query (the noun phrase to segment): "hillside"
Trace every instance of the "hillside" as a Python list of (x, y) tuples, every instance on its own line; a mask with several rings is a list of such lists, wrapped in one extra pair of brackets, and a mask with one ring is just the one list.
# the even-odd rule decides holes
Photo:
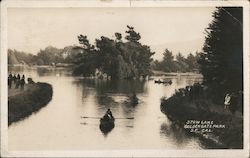
[(14, 53), (12, 52), (8, 52), (8, 64), (11, 65), (20, 64), (20, 63), (17, 59)]

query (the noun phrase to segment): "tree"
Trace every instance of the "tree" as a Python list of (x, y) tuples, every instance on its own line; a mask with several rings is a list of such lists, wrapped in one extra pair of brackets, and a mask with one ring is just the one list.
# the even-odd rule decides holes
[(62, 50), (55, 47), (49, 46), (44, 49), (45, 50), (41, 49), (38, 53), (37, 56), (37, 60), (40, 59), (44, 62), (45, 65), (49, 65), (53, 63), (58, 63), (63, 61), (62, 52)]
[(191, 70), (194, 70), (196, 67), (196, 59), (194, 55), (190, 53), (189, 53), (187, 57), (186, 62), (187, 63), (189, 68), (187, 69)]
[(166, 49), (165, 48), (165, 52), (163, 54), (163, 59), (162, 63), (163, 69), (165, 72), (173, 72), (174, 70), (174, 58), (173, 54), (170, 50)]
[(120, 75), (118, 69), (119, 68), (118, 55), (120, 55), (121, 54), (117, 48), (116, 49), (116, 45), (114, 41), (115, 40), (110, 39), (107, 37), (102, 36), (100, 40), (98, 39), (96, 39), (96, 46), (99, 50), (99, 52), (101, 63), (101, 67), (102, 71), (108, 74), (112, 79), (116, 79), (119, 78)]
[(129, 34), (126, 36), (125, 35), (125, 39), (126, 39), (131, 42), (138, 42), (141, 38), (140, 34), (134, 31), (134, 27), (132, 27), (128, 25), (127, 26), (127, 27), (129, 30), (125, 32)]
[(140, 38), (141, 38), (139, 33), (135, 32), (133, 27), (127, 26), (129, 30), (125, 32), (127, 33), (125, 38), (129, 41), (125, 42), (122, 41), (122, 35), (119, 33), (115, 33), (116, 39), (114, 40), (107, 37), (102, 36), (100, 39), (96, 39), (96, 48), (88, 42), (87, 36), (79, 35), (78, 38), (80, 44), (82, 44), (82, 48), (84, 51), (79, 59), (79, 63), (76, 63), (76, 68), (74, 72), (77, 74), (82, 74), (89, 75), (93, 74), (95, 69), (99, 69), (103, 73), (105, 73), (113, 79), (125, 79), (134, 78), (134, 77), (138, 78), (142, 76), (145, 77), (151, 73), (150, 68), (150, 64), (152, 60), (151, 56), (155, 53), (150, 50), (149, 46), (143, 45), (139, 42)]
[(73, 59), (76, 65), (75, 69), (73, 70), (73, 74), (78, 75), (89, 76), (94, 74), (96, 70), (97, 67), (98, 69), (100, 62), (99, 63), (99, 58), (97, 52), (97, 51), (94, 46), (90, 44), (88, 38), (87, 40), (87, 36), (79, 35), (81, 36), (78, 36), (79, 43), (82, 44), (82, 48), (78, 48), (78, 50), (81, 49), (82, 51), (82, 53), (77, 53), (75, 57), (78, 59)]
[(94, 46), (90, 44), (88, 38), (87, 40), (87, 36), (83, 36), (82, 34), (78, 36), (79, 43), (81, 44), (84, 49), (88, 51), (89, 50), (93, 50), (94, 48)]
[(8, 64), (11, 65), (19, 64), (19, 62), (13, 50), (9, 49), (8, 50)]
[(242, 7), (218, 7), (216, 11), (212, 14), (214, 18), (206, 30), (206, 38), (202, 53), (199, 62), (201, 68), (201, 72), (204, 77), (204, 84), (208, 86), (216, 95), (223, 96), (227, 92), (236, 92), (242, 89), (242, 73), (243, 51), (243, 42)]
[(178, 66), (177, 70), (183, 72), (187, 72), (188, 70), (188, 63), (187, 65), (186, 60), (184, 56), (180, 53), (179, 52), (176, 56), (176, 62), (177, 60), (176, 64), (178, 64)]
[(122, 42), (121, 41), (122, 37), (121, 33), (116, 33), (118, 32), (115, 33), (116, 41)]

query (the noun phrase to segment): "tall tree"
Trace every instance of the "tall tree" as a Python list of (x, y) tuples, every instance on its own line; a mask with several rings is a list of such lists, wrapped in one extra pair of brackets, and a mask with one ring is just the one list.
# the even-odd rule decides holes
[(84, 52), (81, 58), (79, 58), (79, 63), (75, 63), (77, 64), (75, 71), (74, 70), (75, 74), (83, 74), (88, 75), (93, 74), (94, 68), (99, 70), (104, 73), (105, 73), (113, 79), (117, 79), (132, 78), (134, 77), (138, 78), (142, 76), (145, 77), (150, 74), (150, 64), (152, 60), (152, 56), (155, 52), (151, 52), (150, 48), (146, 45), (142, 45), (139, 41), (141, 37), (139, 33), (135, 32), (133, 27), (127, 26), (128, 30), (125, 38), (129, 41), (125, 42), (122, 41), (122, 35), (119, 33), (115, 33), (116, 40), (114, 40), (107, 37), (102, 36), (100, 39), (96, 39), (96, 48), (88, 42), (87, 36), (79, 35), (78, 39), (83, 48)]
[(117, 32), (115, 33), (116, 41), (117, 41), (121, 42), (122, 36), (122, 34)]
[(189, 68), (187, 69), (191, 70), (194, 70), (196, 67), (196, 58), (193, 54), (189, 53), (187, 57), (186, 62), (187, 63)]
[(187, 63), (186, 64), (186, 59), (180, 52), (176, 55), (176, 59), (177, 63), (176, 61), (177, 66), (177, 70), (183, 72), (187, 72), (189, 67)]
[(163, 59), (162, 63), (163, 69), (165, 72), (170, 72), (174, 71), (174, 58), (173, 54), (170, 50), (166, 49), (165, 50), (163, 54)]
[(99, 53), (101, 61), (101, 67), (102, 71), (108, 74), (112, 79), (116, 79), (119, 78), (118, 63), (119, 65), (118, 59), (118, 55), (120, 55), (121, 54), (119, 50), (117, 49), (116, 44), (114, 40), (110, 39), (107, 37), (102, 36), (100, 40), (98, 39), (96, 39), (96, 46), (99, 50)]
[(232, 92), (242, 90), (242, 78), (243, 46), (243, 21), (242, 17), (243, 13), (242, 11), (242, 7), (219, 7), (213, 14), (214, 19), (209, 25), (206, 31), (206, 38), (205, 42), (199, 63), (201, 66), (201, 71), (204, 77), (204, 83), (210, 87), (213, 92), (223, 95), (223, 93), (228, 92)]
[(125, 39), (126, 39), (131, 42), (138, 42), (141, 38), (140, 34), (134, 31), (134, 27), (132, 27), (128, 25), (127, 26), (128, 30), (125, 32), (129, 34), (126, 36), (125, 35)]
[(92, 45), (90, 44), (88, 38), (87, 40), (87, 36), (79, 35), (81, 36), (78, 36), (79, 43), (82, 44), (82, 53), (76, 55), (77, 59), (73, 61), (75, 61), (76, 66), (73, 72), (74, 74), (78, 75), (80, 74), (84, 76), (89, 76), (94, 74), (97, 67), (98, 69), (100, 61), (99, 60), (97, 52), (95, 49), (94, 45)]
[(85, 36), (81, 34), (81, 35), (78, 36), (79, 43), (80, 43), (85, 50), (90, 51), (88, 50), (93, 50), (94, 48), (94, 46), (90, 44), (89, 39), (88, 41), (87, 36)]

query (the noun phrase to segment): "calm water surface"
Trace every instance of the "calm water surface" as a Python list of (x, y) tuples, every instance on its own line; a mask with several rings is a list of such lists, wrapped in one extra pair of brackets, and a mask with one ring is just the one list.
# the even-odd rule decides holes
[[(181, 128), (175, 127), (160, 110), (160, 99), (163, 97), (170, 97), (175, 91), (175, 90), (200, 81), (201, 79), (197, 77), (154, 77), (155, 79), (162, 78), (167, 78), (172, 79), (173, 83), (172, 85), (155, 84), (153, 80), (145, 81), (128, 81), (124, 80), (118, 81), (110, 81), (94, 79), (86, 79), (74, 77), (64, 70), (28, 69), (10, 70), (13, 72), (19, 72), (26, 75), (26, 77), (32, 77), (34, 81), (45, 82), (50, 83), (53, 87), (53, 99), (42, 109), (21, 121), (12, 124), (8, 129), (9, 150), (74, 150), (97, 149), (197, 149), (201, 148), (200, 144), (198, 139), (187, 137)], [(101, 132), (99, 128), (99, 119), (81, 118), (81, 116), (102, 117), (105, 113), (108, 107), (112, 110), (114, 117), (120, 118), (133, 117), (135, 119), (116, 119), (114, 129), (106, 135)], [(127, 105), (128, 97), (135, 91), (139, 100), (139, 104), (135, 106)]]

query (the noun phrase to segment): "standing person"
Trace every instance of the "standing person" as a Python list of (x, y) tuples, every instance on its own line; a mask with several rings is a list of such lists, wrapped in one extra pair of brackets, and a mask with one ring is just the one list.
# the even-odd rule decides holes
[(25, 78), (23, 76), (21, 80), (20, 79), (21, 90), (24, 90), (25, 80)]
[(16, 87), (14, 88), (18, 89), (20, 84), (20, 74), (17, 75), (16, 83)]
[(8, 79), (8, 87), (11, 88), (12, 86), (12, 74), (9, 74)]
[(16, 84), (16, 80), (17, 78), (15, 73), (12, 78), (13, 78), (14, 84)]
[(224, 99), (224, 109), (230, 108), (229, 107), (231, 98), (229, 94), (227, 93)]
[(10, 72), (9, 76), (11, 79), (13, 77), (11, 73)]
[(9, 76), (8, 77), (8, 87), (10, 90), (11, 86), (11, 80)]

